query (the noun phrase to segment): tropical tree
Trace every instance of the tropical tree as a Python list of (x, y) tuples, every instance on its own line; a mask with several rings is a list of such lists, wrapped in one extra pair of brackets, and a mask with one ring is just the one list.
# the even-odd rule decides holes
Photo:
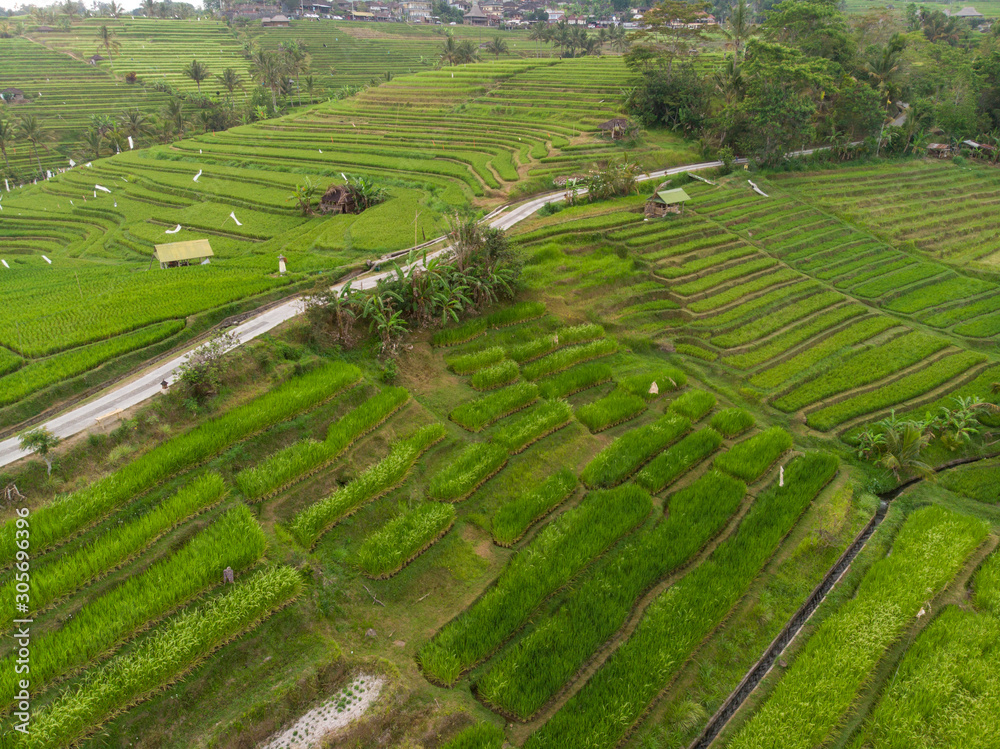
[(84, 157), (94, 159), (101, 158), (104, 145), (104, 135), (94, 128), (90, 128), (84, 134), (81, 141), (81, 153)]
[(609, 30), (607, 38), (610, 43), (612, 50), (620, 54), (624, 54), (629, 50), (631, 43), (628, 34), (623, 26), (615, 26)]
[(932, 478), (934, 474), (933, 468), (922, 460), (922, 453), (929, 443), (931, 438), (922, 424), (911, 421), (905, 421), (885, 431), (884, 453), (878, 463), (892, 472), (898, 482), (904, 476), (912, 474), (926, 479)]
[(127, 135), (135, 139), (148, 135), (152, 130), (152, 122), (148, 116), (136, 108), (130, 108), (122, 112), (118, 119), (118, 123)]
[(211, 74), (206, 65), (194, 59), (185, 67), (182, 72), (187, 77), (196, 82), (198, 92), (200, 95), (200, 83), (210, 77)]
[(906, 47), (906, 40), (901, 34), (895, 33), (884, 48), (872, 50), (863, 63), (864, 69), (876, 84), (879, 91), (890, 96), (894, 95), (895, 91), (894, 83), (900, 70), (902, 54)]
[(187, 122), (182, 99), (175, 98), (168, 101), (164, 108), (163, 113), (164, 118), (176, 132), (179, 137), (183, 135)]
[(272, 108), (277, 112), (277, 94), (282, 85), (284, 74), (283, 67), (277, 53), (267, 50), (255, 52), (251, 59), (251, 70), (255, 80), (271, 92)]
[(17, 138), (17, 128), (14, 123), (3, 118), (0, 118), (0, 155), (2, 155), (5, 163), (5, 167), (9, 169), (8, 152), (8, 148), (12, 146)]
[(144, 13), (147, 18), (154, 18), (157, 4), (156, 0), (143, 0), (141, 4)]
[(22, 450), (32, 451), (38, 454), (43, 460), (47, 467), (47, 475), (51, 476), (52, 468), (52, 458), (50, 454), (53, 449), (60, 443), (60, 439), (46, 428), (42, 427), (23, 434), (19, 438), (19, 443)]
[(96, 36), (98, 43), (98, 48), (104, 50), (108, 53), (110, 65), (113, 72), (113, 54), (119, 51), (121, 46), (120, 42), (116, 39), (117, 31), (108, 27), (108, 25), (104, 24), (98, 27)]
[(733, 59), (738, 63), (741, 59), (747, 40), (752, 36), (756, 29), (753, 19), (753, 12), (749, 0), (737, 0), (729, 16), (726, 20), (722, 31), (727, 40), (726, 47), (733, 51)]
[(44, 130), (36, 116), (29, 114), (22, 116), (20, 124), (20, 129), (22, 137), (30, 143), (33, 153), (36, 158), (39, 174), (43, 172), (38, 153), (38, 147), (47, 148), (46, 143), (53, 137), (48, 131)]
[(116, 3), (115, 0), (111, 0), (107, 8), (108, 15), (113, 18), (116, 19), (125, 12), (124, 7)]
[(313, 215), (312, 200), (318, 189), (318, 185), (314, 183), (308, 176), (303, 184), (297, 184), (293, 190), (293, 194), (286, 199), (289, 200), (295, 200), (298, 204), (303, 216), (309, 216)]
[(243, 87), (242, 80), (242, 76), (230, 67), (225, 69), (221, 75), (216, 76), (220, 83), (226, 90), (231, 97), (235, 90)]
[(506, 54), (509, 52), (509, 48), (505, 40), (501, 36), (497, 35), (486, 45), (486, 51), (491, 54), (494, 54), (498, 61), (500, 55)]

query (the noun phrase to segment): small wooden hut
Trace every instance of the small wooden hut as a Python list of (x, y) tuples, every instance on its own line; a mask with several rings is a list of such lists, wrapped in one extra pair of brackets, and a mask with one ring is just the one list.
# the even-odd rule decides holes
[(332, 214), (357, 213), (357, 206), (353, 195), (349, 189), (344, 185), (332, 184), (321, 198), (319, 208), (320, 213), (325, 214)]
[(609, 136), (613, 140), (619, 140), (628, 137), (634, 136), (638, 130), (638, 126), (626, 118), (618, 117), (599, 124), (598, 129)]
[(22, 103), (28, 100), (27, 99), (22, 90), (12, 87), (0, 90), (0, 95), (7, 104), (16, 103)]
[(690, 200), (690, 196), (681, 188), (666, 190), (658, 190), (647, 200), (644, 213), (647, 218), (663, 217), (669, 214), (679, 214), (683, 212), (683, 203)]
[(200, 239), (171, 243), (154, 245), (155, 250), (154, 257), (159, 263), (161, 269), (180, 267), (196, 264), (208, 264), (214, 255), (208, 239)]
[(935, 156), (939, 158), (945, 158), (952, 155), (952, 149), (950, 145), (945, 143), (930, 143), (926, 148), (927, 156)]

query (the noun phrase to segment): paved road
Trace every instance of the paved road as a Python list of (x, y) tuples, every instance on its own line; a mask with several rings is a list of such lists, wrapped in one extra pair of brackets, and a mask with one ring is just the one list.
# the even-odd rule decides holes
[[(130, 408), (155, 396), (161, 389), (161, 381), (172, 383), (178, 369), (190, 355), (186, 353), (142, 373), (128, 381), (114, 386), (95, 398), (45, 422), (44, 426), (61, 438), (69, 438), (96, 426), (99, 418)], [(242, 344), (273, 329), (282, 323), (304, 312), (304, 302), (300, 299), (294, 299), (263, 312), (238, 326), (231, 331)], [(531, 216), (547, 203), (562, 201), (566, 195), (565, 190), (546, 194), (512, 208), (496, 210), (484, 219), (493, 227), (508, 229)], [(16, 436), (0, 442), (0, 467), (10, 464), (31, 453), (20, 448)], [(721, 162), (715, 161), (677, 167), (640, 175), (637, 180), (646, 181), (687, 171), (703, 170), (720, 166)], [(370, 288), (389, 273), (380, 273), (353, 280), (352, 287), (360, 289)], [(334, 289), (341, 289), (344, 284), (338, 284)], [(428, 257), (444, 251), (439, 250)]]

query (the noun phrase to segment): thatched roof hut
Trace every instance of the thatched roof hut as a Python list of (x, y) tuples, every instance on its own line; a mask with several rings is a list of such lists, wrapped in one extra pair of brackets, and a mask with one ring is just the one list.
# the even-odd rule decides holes
[(7, 104), (16, 103), (21, 103), (27, 100), (22, 90), (14, 87), (11, 87), (0, 90), (0, 96)]
[(350, 190), (344, 185), (332, 184), (321, 198), (319, 208), (320, 213), (329, 214), (357, 213), (357, 206), (354, 197)]
[(618, 140), (630, 135), (634, 135), (638, 130), (638, 126), (626, 118), (619, 117), (607, 121), (599, 125), (598, 129), (610, 135), (612, 140)]

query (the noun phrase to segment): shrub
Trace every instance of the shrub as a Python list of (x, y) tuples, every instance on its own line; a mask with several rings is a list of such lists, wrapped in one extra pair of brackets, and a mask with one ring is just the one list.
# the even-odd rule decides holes
[(500, 347), (492, 347), (483, 350), (450, 358), (447, 361), (449, 368), (457, 374), (464, 375), (471, 374), (500, 362), (505, 358), (505, 351)]
[(588, 404), (579, 407), (576, 412), (577, 419), (595, 433), (602, 431), (618, 424), (636, 417), (646, 409), (646, 403), (642, 397), (621, 390), (615, 389), (610, 395)]
[(555, 508), (569, 497), (577, 486), (577, 479), (573, 472), (565, 468), (548, 478), (536, 488), (526, 491), (513, 500), (499, 507), (493, 516), (492, 525), (492, 532), (495, 543), (501, 546), (512, 546), (521, 538), (530, 526)]
[[(620, 386), (623, 390), (647, 399), (656, 398), (661, 393), (678, 389), (687, 383), (687, 377), (684, 372), (673, 367), (662, 367), (648, 372), (627, 376), (620, 381)], [(657, 393), (649, 392), (655, 382)]]
[(533, 403), (538, 398), (538, 387), (531, 383), (517, 383), (457, 407), (451, 412), (450, 417), (453, 421), (469, 431), (480, 431), (486, 426)]
[(419, 457), (434, 444), (445, 437), (445, 427), (439, 423), (420, 428), (413, 436), (393, 444), (387, 457), (365, 470), (351, 482), (339, 488), (323, 499), (298, 513), (290, 524), (290, 530), (302, 546), (310, 547), (330, 528), (354, 512), (365, 503), (373, 500), (383, 495), (402, 482)]
[(635, 482), (653, 494), (659, 493), (695, 465), (713, 453), (722, 443), (722, 436), (712, 428), (706, 428), (687, 435), (678, 442), (657, 456), (638, 472)]
[(756, 425), (752, 415), (740, 408), (729, 408), (719, 411), (713, 415), (710, 424), (712, 428), (726, 437), (731, 438), (739, 435)]
[(573, 367), (559, 374), (539, 382), (539, 391), (543, 398), (559, 398), (568, 396), (611, 380), (612, 376), (612, 371), (609, 365), (599, 362), (594, 362)]
[(495, 432), (492, 438), (493, 442), (500, 445), (510, 453), (515, 454), (519, 453), (535, 442), (568, 424), (573, 418), (572, 408), (563, 399), (546, 401), (516, 417)]
[(700, 390), (688, 390), (668, 405), (670, 410), (688, 418), (693, 422), (698, 421), (710, 411), (716, 405), (716, 397), (711, 392)]
[(781, 455), (792, 446), (792, 437), (781, 427), (773, 427), (740, 442), (718, 457), (715, 461), (715, 467), (750, 483), (760, 478)]
[(577, 507), (567, 511), (546, 526), (531, 543), (514, 556), (497, 580), (474, 604), (442, 628), (418, 653), (418, 661), (426, 676), (439, 684), (453, 684), (463, 672), (490, 654), (523, 625), (531, 614), (549, 595), (563, 586), (588, 563), (649, 514), (651, 506), (650, 496), (636, 486), (624, 486), (616, 489), (591, 493)]
[(428, 496), (433, 499), (444, 501), (459, 501), (466, 498), (478, 487), (504, 467), (508, 459), (508, 452), (502, 446), (490, 443), (472, 443), (462, 450), (454, 460), (449, 462), (431, 478), (428, 488)]
[(536, 361), (529, 363), (524, 367), (523, 374), (527, 380), (532, 380), (561, 371), (581, 362), (609, 355), (617, 351), (617, 343), (610, 339), (600, 339), (590, 343), (564, 348), (554, 352)]
[(470, 379), (470, 385), (475, 389), (481, 391), (492, 390), (510, 383), (518, 379), (520, 372), (519, 368), (515, 362), (510, 360), (504, 360), (499, 363), (476, 372)]
[(448, 531), (455, 519), (456, 511), (453, 505), (434, 502), (426, 502), (391, 520), (364, 540), (357, 553), (357, 561), (363, 573), (372, 578), (387, 578), (397, 573)]
[(669, 414), (659, 418), (656, 422), (630, 431), (609, 445), (590, 461), (581, 474), (581, 481), (589, 488), (614, 486), (624, 481), (652, 457), (677, 439), (690, 428), (690, 422), (685, 418), (673, 414)]

